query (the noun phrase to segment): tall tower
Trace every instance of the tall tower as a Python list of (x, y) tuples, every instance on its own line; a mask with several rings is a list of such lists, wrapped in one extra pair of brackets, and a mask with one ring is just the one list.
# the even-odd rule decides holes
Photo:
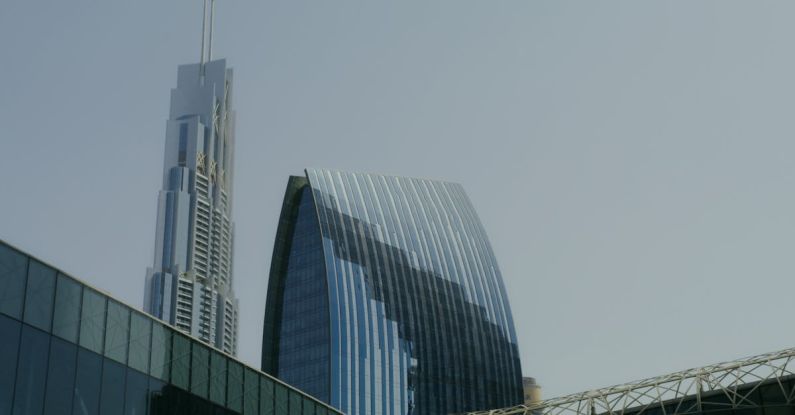
[(485, 230), (461, 185), (441, 181), (307, 168), (305, 176), (292, 176), (288, 182), (273, 250), (263, 332), (262, 369), (349, 415), (444, 415), (517, 405), (523, 401), (519, 350), (506, 289), (495, 256)]
[[(231, 106), (233, 73), (224, 60), (212, 60), (213, 0), (205, 0), (201, 58), (198, 64), (181, 65), (178, 69), (177, 87), (171, 91), (170, 117), (167, 123), (162, 188), (159, 194), (154, 263), (147, 269), (144, 306), (147, 312), (172, 324), (183, 331), (203, 340), (230, 354), (237, 354), (238, 303), (233, 291), (233, 243), (232, 198), (234, 143), (234, 113)], [(207, 1), (210, 1), (209, 32), (207, 29)]]

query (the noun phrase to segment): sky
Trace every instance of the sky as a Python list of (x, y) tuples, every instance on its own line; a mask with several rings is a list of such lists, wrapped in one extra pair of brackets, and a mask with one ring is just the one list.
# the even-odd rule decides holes
[[(239, 358), (258, 368), (269, 264), (287, 176), (315, 167), (444, 179), (462, 183), (480, 216), (500, 264), (515, 319), (524, 375), (536, 377), (548, 398), (795, 346), (791, 328), (795, 259), (795, 102), (793, 1), (468, 1), (292, 1), (218, 0), (213, 57), (226, 57), (235, 70), (236, 141), (234, 212), (235, 234), (235, 288), (241, 304)], [(153, 261), (157, 194), (160, 187), (170, 88), (175, 86), (177, 65), (199, 61), (202, 2), (195, 0), (154, 1), (12, 0), (3, 3), (0, 19), (0, 238), (137, 307), (142, 305), (145, 270)]]

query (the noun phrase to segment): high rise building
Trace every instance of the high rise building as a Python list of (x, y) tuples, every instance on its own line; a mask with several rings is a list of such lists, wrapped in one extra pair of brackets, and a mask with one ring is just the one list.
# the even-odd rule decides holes
[[(233, 291), (233, 237), (232, 204), (234, 141), (234, 113), (231, 106), (233, 73), (224, 60), (205, 61), (205, 37), (210, 37), (207, 45), (211, 45), (212, 31), (208, 36), (203, 32), (202, 57), (198, 64), (181, 65), (178, 69), (177, 87), (171, 91), (170, 117), (167, 123), (162, 188), (159, 194), (154, 261), (153, 266), (147, 269), (144, 305), (146, 311), (207, 342), (230, 354), (237, 354), (238, 304)], [(212, 28), (212, 10), (209, 19)]]
[(351, 415), (447, 414), (520, 404), (523, 400), (521, 368), (513, 321), (500, 271), (485, 231), (461, 185), (431, 180), (309, 169), (305, 176), (289, 178), (273, 252), (264, 325), (262, 361), (263, 370)]

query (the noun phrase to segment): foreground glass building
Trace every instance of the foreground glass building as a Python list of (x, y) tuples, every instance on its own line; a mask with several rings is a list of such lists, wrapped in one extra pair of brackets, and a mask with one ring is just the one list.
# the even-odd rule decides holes
[(262, 369), (349, 414), (448, 414), (520, 404), (523, 399), (521, 369), (513, 321), (500, 271), (484, 230), (461, 185), (430, 180), (309, 169), (304, 177), (289, 178), (275, 243), (269, 283), (263, 339)]
[(0, 415), (32, 415), (53, 414), (73, 415), (247, 414), (333, 415), (340, 414), (321, 402), (250, 367), (196, 339), (186, 336), (175, 328), (129, 307), (0, 241)]

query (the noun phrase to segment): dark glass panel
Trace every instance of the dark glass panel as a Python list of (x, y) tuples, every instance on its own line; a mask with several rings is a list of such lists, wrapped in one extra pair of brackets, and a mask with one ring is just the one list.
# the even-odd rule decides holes
[(99, 415), (99, 399), (101, 383), (102, 367), (102, 359), (99, 355), (84, 349), (78, 348), (78, 355), (73, 404), (73, 415)]
[(44, 415), (50, 415), (63, 414), (68, 415), (72, 406), (75, 374), (76, 370), (77, 346), (71, 343), (67, 342), (53, 336), (51, 340), (46, 393), (44, 409)]
[(245, 415), (256, 414), (258, 413), (259, 399), (259, 375), (254, 371), (248, 368), (244, 369), (244, 389), (243, 412)]
[(0, 415), (6, 415), (10, 414), (16, 376), (17, 362), (21, 324), (17, 321), (0, 314)]
[(238, 412), (238, 413), (242, 411), (243, 403), (243, 368), (241, 364), (230, 360), (228, 363), (228, 378), (227, 382), (228, 386), (227, 399), (227, 407), (232, 410)]
[(190, 406), (190, 415), (213, 415), (213, 409), (212, 405), (208, 402), (193, 395), (189, 396)]
[(57, 284), (53, 320), (52, 334), (53, 334), (73, 343), (77, 343), (80, 318), (82, 287), (79, 283), (66, 276), (59, 274), (57, 280)]
[(195, 394), (205, 399), (208, 397), (209, 375), (209, 363), (210, 353), (207, 347), (198, 343), (193, 343), (192, 346), (190, 365), (190, 374), (191, 378), (190, 385), (190, 391)]
[(88, 349), (97, 353), (102, 353), (103, 349), (104, 332), (106, 312), (106, 297), (90, 289), (85, 289), (83, 297), (81, 312), (80, 345)]
[(330, 365), (328, 298), (322, 240), (310, 187), (305, 187), (302, 191), (293, 233), (291, 237), (290, 248), (284, 280), (284, 291), (282, 301), (282, 319), (279, 337), (278, 378), (320, 399), (328, 399), (328, 384)]
[(197, 415), (192, 412), (194, 408), (192, 404), (193, 400), (198, 398), (185, 391), (177, 389), (172, 389), (168, 397), (171, 410), (168, 415)]
[(322, 405), (318, 404), (316, 407), (316, 415), (327, 415), (328, 413), (328, 411), (326, 407)]
[(120, 364), (109, 359), (104, 359), (102, 378), (100, 406), (100, 413), (103, 415), (119, 415), (123, 414), (125, 388), (126, 368)]
[(274, 408), (275, 414), (281, 415), (288, 414), (288, 393), (287, 388), (282, 385), (278, 383), (274, 383)]
[[(171, 351), (172, 333), (170, 329), (157, 322), (152, 322), (151, 358), (149, 374), (163, 381), (168, 381), (170, 372), (171, 362)], [(179, 386), (187, 389), (187, 372), (184, 378), (184, 384), (175, 382)], [(187, 352), (189, 355), (189, 348)]]
[(50, 331), (52, 324), (53, 301), (54, 295), (56, 271), (49, 267), (32, 259), (29, 264), (27, 285), (23, 318), (24, 322), (48, 332)]
[[(274, 387), (275, 383), (270, 379), (264, 376), (260, 376), (260, 415), (273, 415), (275, 410)], [(286, 413), (286, 409), (281, 413)]]
[(227, 360), (224, 356), (217, 352), (213, 351), (211, 354), (210, 379), (210, 390), (209, 397), (211, 401), (219, 405), (225, 405), (226, 392)]
[(12, 415), (41, 414), (43, 407), (49, 345), (49, 334), (23, 324), (21, 337)]
[(12, 249), (4, 244), (0, 243), (0, 312), (15, 318), (20, 319), (22, 311), (26, 281), (26, 276), (28, 257)]
[(130, 310), (125, 306), (112, 300), (108, 302), (105, 338), (105, 356), (110, 358), (120, 363), (127, 364), (127, 350), (129, 338)]
[(167, 388), (173, 388), (173, 387), (155, 378), (149, 377), (149, 415), (169, 415), (171, 414), (167, 397)]
[(292, 390), (288, 390), (289, 398), (289, 415), (302, 415), (302, 402), (303, 398), (300, 394)]
[(302, 403), (303, 405), (302, 415), (315, 415), (314, 411), (315, 407), (315, 406), (314, 402), (304, 398)]
[(190, 340), (184, 336), (173, 332), (173, 339), (171, 367), (171, 383), (185, 390), (189, 390), (190, 386), (191, 350)]
[(144, 373), (148, 373), (149, 365), (150, 340), (151, 336), (152, 324), (151, 319), (137, 312), (132, 312), (130, 322), (130, 331), (129, 356), (128, 365), (137, 370)]
[(149, 380), (148, 376), (135, 370), (127, 368), (127, 373), (125, 399), (124, 398), (125, 406), (124, 415), (146, 415), (147, 411)]

